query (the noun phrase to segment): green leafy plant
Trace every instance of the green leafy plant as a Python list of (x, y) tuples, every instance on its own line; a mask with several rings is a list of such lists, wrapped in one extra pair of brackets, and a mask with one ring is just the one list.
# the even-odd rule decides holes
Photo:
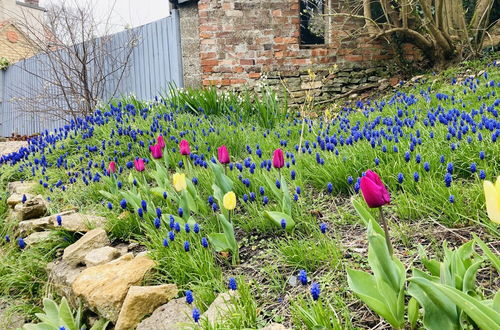
[[(37, 313), (36, 316), (42, 322), (35, 324), (27, 324), (23, 326), (23, 329), (28, 330), (59, 330), (63, 328), (69, 330), (77, 330), (86, 329), (86, 326), (82, 324), (82, 318), (81, 307), (74, 313), (72, 312), (66, 299), (67, 298), (62, 298), (60, 305), (57, 305), (52, 299), (45, 298), (43, 301), (43, 309), (44, 313)], [(109, 322), (105, 320), (101, 319), (92, 326), (91, 330), (105, 330)]]
[(364, 302), (373, 310), (381, 316), (395, 328), (399, 329), (404, 327), (404, 311), (405, 307), (404, 302), (406, 271), (404, 265), (395, 257), (390, 255), (384, 237), (375, 231), (371, 222), (368, 224), (368, 237), (369, 243), (368, 262), (374, 274), (372, 275), (366, 272), (350, 269), (348, 271), (348, 284), (351, 290)]
[(5, 70), (10, 64), (10, 60), (5, 57), (0, 57), (0, 70)]
[(288, 184), (282, 174), (280, 172), (280, 188), (278, 188), (268, 175), (264, 175), (267, 185), (275, 197), (275, 199), (279, 201), (280, 211), (265, 211), (264, 214), (266, 218), (273, 222), (276, 226), (281, 227), (281, 222), (284, 218), (286, 222), (286, 230), (290, 231), (294, 229), (295, 223), (292, 216), (292, 209), (290, 193), (288, 188)]
[(217, 216), (220, 226), (223, 230), (223, 233), (212, 233), (207, 236), (217, 252), (227, 251), (231, 251), (233, 265), (239, 262), (239, 250), (238, 243), (235, 236), (234, 227), (230, 217), (230, 210), (225, 209), (223, 201), (224, 195), (231, 191), (232, 191), (233, 183), (231, 179), (224, 174), (224, 170), (220, 164), (211, 163), (210, 165), (214, 172), (215, 176), (215, 180), (212, 187), (215, 197), (221, 207), (222, 213)]

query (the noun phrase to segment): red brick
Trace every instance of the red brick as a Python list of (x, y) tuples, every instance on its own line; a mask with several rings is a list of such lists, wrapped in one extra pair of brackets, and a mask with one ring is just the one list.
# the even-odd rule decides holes
[(346, 61), (353, 62), (358, 62), (363, 60), (363, 57), (360, 55), (346, 55), (345, 58)]
[(202, 72), (207, 73), (211, 73), (215, 72), (214, 67), (215, 66), (202, 66)]
[(219, 61), (215, 59), (211, 59), (213, 60), (203, 60), (201, 64), (203, 66), (215, 66), (219, 64)]
[(249, 78), (254, 79), (259, 79), (261, 77), (261, 73), (255, 72), (251, 72), (253, 73), (249, 73), (248, 76)]
[(219, 80), (208, 79), (204, 79), (202, 82), (202, 83), (204, 86), (219, 85), (221, 84), (221, 81)]
[(251, 59), (240, 59), (240, 64), (243, 65), (253, 65), (255, 64), (255, 60)]
[(244, 79), (231, 79), (230, 82), (231, 85), (238, 84), (242, 84), (246, 83), (246, 80)]
[(202, 32), (209, 32), (218, 31), (218, 27), (214, 25), (204, 24), (199, 27), (199, 31)]
[(206, 53), (201, 53), (200, 56), (201, 59), (204, 60), (208, 59), (212, 59), (216, 58), (216, 53), (214, 52), (204, 52)]

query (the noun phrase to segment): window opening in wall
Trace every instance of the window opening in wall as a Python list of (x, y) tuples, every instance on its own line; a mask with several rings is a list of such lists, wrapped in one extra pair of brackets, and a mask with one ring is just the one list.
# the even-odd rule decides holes
[(326, 23), (324, 15), (325, 11), (325, 2), (328, 0), (300, 0), (300, 45), (320, 45), (325, 44), (325, 37)]

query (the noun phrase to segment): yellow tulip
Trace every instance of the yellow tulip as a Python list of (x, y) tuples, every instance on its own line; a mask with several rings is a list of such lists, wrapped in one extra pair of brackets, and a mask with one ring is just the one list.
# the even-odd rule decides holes
[(491, 221), (496, 222), (494, 223), (500, 224), (500, 175), (497, 179), (495, 184), (489, 181), (484, 181), (483, 184), (486, 202), (487, 213)]
[(223, 205), (225, 209), (229, 210), (233, 210), (236, 206), (236, 196), (234, 192), (230, 191), (231, 192), (226, 193), (223, 198)]
[(186, 177), (184, 173), (175, 173), (173, 176), (173, 184), (175, 189), (179, 192), (186, 189), (187, 185), (186, 184)]

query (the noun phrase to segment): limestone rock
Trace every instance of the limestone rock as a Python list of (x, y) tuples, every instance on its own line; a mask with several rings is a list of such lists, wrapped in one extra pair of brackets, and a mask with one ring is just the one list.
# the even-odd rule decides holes
[(137, 330), (174, 330), (181, 329), (183, 323), (193, 323), (191, 316), (192, 308), (185, 302), (185, 298), (180, 298), (178, 299), (174, 299), (156, 309), (151, 316), (145, 319), (137, 326)]
[(72, 285), (75, 280), (80, 273), (84, 270), (84, 267), (77, 267), (73, 266), (62, 260), (52, 262), (47, 265), (48, 281), (50, 283), (50, 287), (54, 289), (58, 294), (67, 298), (71, 305), (77, 306), (77, 303), (72, 291)]
[(28, 246), (36, 244), (49, 239), (51, 232), (49, 231), (45, 231), (41, 232), (36, 232), (31, 234), (24, 239), (25, 242)]
[(23, 182), (18, 181), (14, 182), (10, 182), (7, 187), (7, 192), (10, 194), (16, 193), (21, 194), (25, 194), (33, 191), (33, 190), (37, 184), (36, 182), (29, 181)]
[(77, 265), (84, 262), (85, 256), (91, 251), (98, 248), (109, 245), (109, 240), (104, 229), (100, 228), (96, 228), (88, 232), (84, 235), (77, 241), (71, 245), (67, 247), (64, 251), (62, 259), (72, 265)]
[(215, 323), (217, 319), (224, 317), (224, 315), (228, 313), (230, 309), (232, 304), (231, 300), (235, 298), (232, 297), (237, 297), (237, 291), (230, 291), (223, 293), (219, 294), (209, 307), (206, 312), (202, 316), (202, 318), (206, 318), (211, 324)]
[(144, 316), (154, 311), (159, 306), (165, 303), (176, 296), (178, 292), (176, 284), (164, 284), (166, 285), (152, 286), (133, 286), (129, 289), (120, 312), (115, 328), (117, 330), (121, 330), (134, 329)]
[(107, 264), (112, 264), (121, 262), (125, 261), (129, 261), (133, 259), (134, 259), (134, 254), (130, 252), (123, 255), (117, 259), (111, 261)]
[(29, 234), (29, 233), (46, 230), (51, 228), (51, 216), (47, 216), (45, 217), (44, 217), (32, 220), (27, 220), (19, 222), (18, 226), (18, 230), (21, 235)]
[(287, 328), (281, 324), (277, 323), (272, 323), (261, 329), (262, 330), (287, 330), (290, 328)]
[(25, 195), (27, 199), (28, 200), (34, 197), (30, 194), (26, 194), (12, 193), (7, 200), (7, 204), (12, 207), (20, 203), (22, 203), (23, 196)]
[(149, 257), (140, 257), (129, 260), (113, 261), (109, 263), (87, 268), (78, 276), (72, 285), (72, 289), (76, 297), (81, 298), (89, 308), (103, 317), (115, 323), (118, 319), (119, 313), (128, 291), (131, 286), (140, 284), (144, 277), (154, 266), (154, 262)]
[(46, 213), (47, 209), (47, 205), (45, 199), (41, 195), (37, 195), (37, 196), (27, 201), (23, 204), (19, 204), (15, 205), (14, 209), (17, 219), (22, 220), (27, 220), (40, 217)]
[[(52, 218), (55, 216), (47, 216), (41, 218), (30, 220), (21, 221), (18, 225), (18, 229), (21, 235), (26, 234), (33, 232), (47, 230), (54, 228)], [(67, 211), (57, 214), (62, 216), (73, 213), (75, 211)]]
[[(60, 228), (70, 231), (77, 232), (87, 232), (93, 228), (103, 228), (107, 220), (106, 218), (98, 216), (78, 213), (71, 213), (69, 214), (61, 215), (61, 224)], [(57, 219), (57, 215), (52, 217), (52, 221), (54, 226), (58, 226)]]
[(120, 251), (115, 248), (108, 246), (95, 249), (86, 254), (84, 261), (85, 265), (88, 267), (96, 266), (97, 265), (106, 263), (115, 259), (121, 255)]

